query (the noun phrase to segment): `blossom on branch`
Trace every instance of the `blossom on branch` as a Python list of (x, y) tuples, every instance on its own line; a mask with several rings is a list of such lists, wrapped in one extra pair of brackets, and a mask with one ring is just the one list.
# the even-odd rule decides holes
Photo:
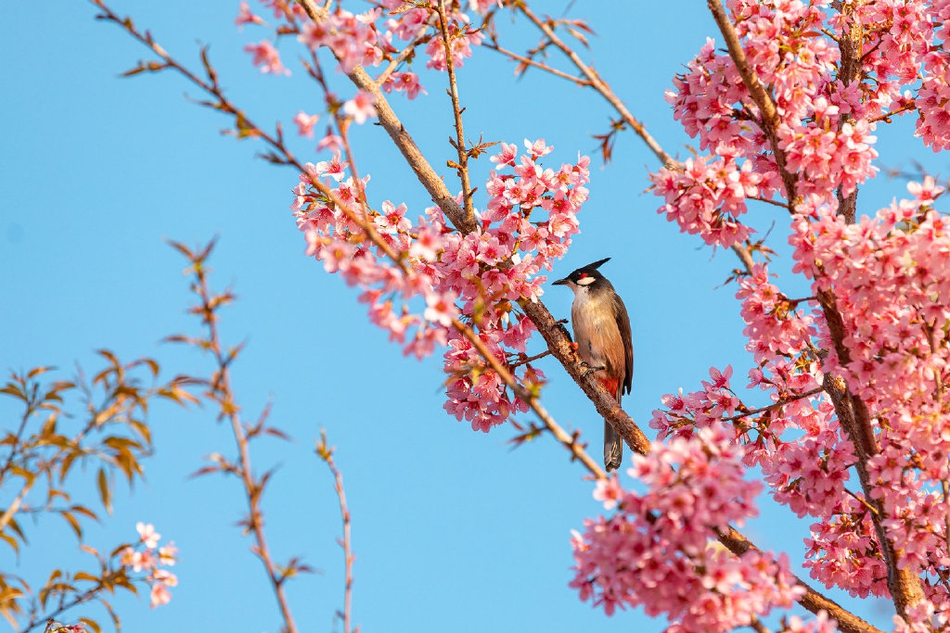
[[(340, 272), (348, 283), (364, 290), (359, 300), (367, 304), (372, 322), (390, 331), (390, 339), (402, 344), (405, 353), (420, 357), (432, 353), (436, 346), (446, 346), (444, 368), (448, 376), (446, 410), (482, 432), (506, 421), (512, 413), (528, 410), (488, 364), (467, 336), (476, 335), (498, 360), (533, 387), (544, 383), (543, 374), (528, 363), (516, 367), (510, 364), (526, 354), (527, 341), (533, 330), (530, 320), (516, 307), (519, 300), (536, 301), (546, 278), (539, 274), (564, 254), (577, 230), (576, 214), (588, 197), (589, 159), (585, 157), (556, 169), (543, 167), (537, 160), (554, 149), (540, 140), (526, 144), (530, 153), (519, 158), (514, 145), (503, 145), (504, 158), (494, 160), (503, 173), (492, 172), (485, 188), (490, 197), (485, 211), (478, 211), (478, 229), (465, 235), (451, 228), (439, 208), (431, 207), (413, 223), (407, 216), (407, 206), (384, 201), (379, 212), (364, 204), (368, 179), (358, 182), (344, 176), (345, 164), (336, 160), (308, 165), (297, 186), (292, 208), (307, 242), (307, 254), (320, 260), (328, 272)], [(458, 317), (472, 333), (461, 332), (452, 322)]]
[(634, 455), (634, 466), (628, 472), (648, 489), (644, 494), (622, 489), (616, 484), (599, 484), (595, 496), (604, 502), (605, 510), (617, 509), (612, 517), (585, 521), (585, 533), (575, 533), (572, 540), (576, 574), (571, 586), (579, 590), (582, 600), (591, 600), (610, 614), (619, 608), (642, 606), (650, 616), (664, 614), (677, 623), (672, 630), (694, 633), (717, 633), (749, 625), (755, 617), (768, 614), (773, 608), (789, 608), (804, 590), (794, 582), (787, 557), (751, 549), (738, 557), (711, 542), (717, 529), (724, 530), (758, 514), (753, 502), (762, 485), (744, 480), (743, 448), (734, 442), (732, 433), (720, 425), (703, 428), (689, 438), (680, 437), (654, 444), (648, 456)]

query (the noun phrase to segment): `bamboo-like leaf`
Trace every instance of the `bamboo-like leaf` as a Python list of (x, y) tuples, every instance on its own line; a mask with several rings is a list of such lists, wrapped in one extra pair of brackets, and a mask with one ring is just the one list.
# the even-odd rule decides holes
[(82, 624), (85, 627), (93, 633), (100, 633), (103, 631), (97, 621), (87, 617), (80, 617), (79, 620)]
[(64, 510), (60, 511), (61, 515), (67, 522), (73, 530), (76, 535), (78, 539), (81, 539), (83, 534), (81, 525), (78, 520), (72, 512), (68, 510)]
[(111, 493), (107, 475), (104, 468), (100, 467), (97, 478), (100, 497), (104, 507), (109, 514), (112, 515)]
[(105, 580), (93, 575), (86, 572), (80, 571), (75, 574), (73, 578), (74, 581), (87, 581), (95, 583), (99, 583), (100, 581)]

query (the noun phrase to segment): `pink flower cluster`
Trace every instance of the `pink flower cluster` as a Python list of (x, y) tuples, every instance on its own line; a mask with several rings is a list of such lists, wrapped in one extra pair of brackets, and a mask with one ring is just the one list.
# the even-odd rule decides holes
[(278, 75), (291, 75), (290, 70), (284, 66), (276, 49), (268, 40), (264, 40), (255, 44), (249, 44), (244, 47), (245, 51), (252, 54), (253, 58), (253, 64), (260, 67), (260, 72)]
[[(262, 0), (284, 24), (276, 29), (276, 34), (298, 33), (297, 40), (313, 51), (325, 47), (332, 51), (342, 72), (350, 74), (357, 65), (377, 67), (387, 55), (399, 54), (393, 42), (398, 39), (411, 44), (426, 41), (427, 68), (443, 72), (447, 70), (445, 45), (441, 39), (437, 13), (434, 6), (419, 6), (406, 10), (403, 0), (382, 0), (379, 7), (357, 15), (339, 7), (322, 22), (311, 21), (297, 4), (283, 0)], [(454, 67), (463, 67), (465, 59), (472, 56), (472, 47), (482, 44), (484, 36), (479, 29), (470, 26), (471, 18), (461, 10), (448, 13), (449, 46)], [(276, 74), (291, 74), (281, 63), (279, 54), (269, 40), (248, 44), (244, 49), (254, 55), (254, 64), (261, 67), (261, 71)], [(405, 90), (411, 99), (423, 92), (417, 75), (409, 71), (401, 71), (388, 76), (383, 84), (385, 90)], [(252, 12), (247, 2), (242, 0), (235, 23), (240, 27), (247, 25), (265, 25), (264, 20)], [(480, 0), (472, 3), (472, 10), (484, 14), (495, 2)], [(392, 16), (378, 26), (384, 9)]]
[(175, 565), (177, 550), (173, 543), (158, 548), (160, 534), (156, 532), (153, 525), (140, 522), (135, 525), (140, 537), (138, 545), (144, 549), (137, 549), (131, 545), (124, 548), (119, 552), (119, 561), (122, 566), (135, 573), (146, 572), (145, 580), (151, 586), (150, 601), (152, 608), (166, 604), (172, 599), (168, 588), (178, 585), (177, 575), (159, 567)]
[[(745, 200), (752, 198), (771, 200), (776, 192), (786, 195), (773, 150), (781, 151), (785, 169), (797, 177), (795, 193), (825, 195), (839, 189), (844, 197), (877, 172), (872, 163), (876, 157), (874, 129), (877, 121), (892, 112), (918, 110), (917, 134), (936, 151), (950, 146), (950, 51), (947, 42), (950, 3), (919, 0), (887, 0), (849, 5), (848, 15), (826, 12), (827, 2), (731, 0), (728, 4), (746, 55), (761, 83), (769, 87), (779, 116), (774, 148), (758, 121), (761, 117), (731, 59), (709, 40), (666, 96), (689, 136), (698, 137), (700, 149), (710, 153), (660, 170), (653, 176), (655, 193), (665, 199), (660, 211), (679, 224), (683, 231), (701, 235), (706, 243), (729, 246), (745, 238), (749, 232), (736, 218), (746, 211)], [(842, 77), (838, 45), (821, 32), (845, 39), (858, 22), (865, 37), (864, 52), (854, 76)], [(918, 88), (918, 69), (925, 69)], [(901, 90), (916, 87), (917, 95)]]
[[(556, 170), (542, 167), (539, 160), (553, 149), (542, 141), (526, 142), (527, 153), (519, 157), (516, 146), (503, 143), (501, 153), (491, 158), (499, 168), (491, 173), (485, 188), (489, 195), (486, 211), (476, 212), (477, 229), (466, 235), (450, 228), (438, 207), (430, 208), (414, 222), (407, 218), (407, 206), (384, 201), (378, 211), (362, 205), (368, 180), (356, 181), (346, 175), (347, 166), (337, 160), (309, 164), (300, 178), (292, 208), (308, 243), (307, 253), (322, 262), (327, 272), (342, 274), (347, 283), (364, 288), (360, 300), (368, 304), (371, 321), (390, 332), (390, 339), (403, 344), (405, 353), (421, 357), (431, 353), (436, 345), (446, 345), (445, 370), (449, 377), (446, 410), (483, 432), (505, 421), (513, 412), (526, 410), (526, 405), (514, 396), (455, 323), (457, 318), (471, 329), (498, 360), (517, 370), (516, 376), (532, 389), (544, 382), (543, 373), (518, 359), (526, 357), (526, 344), (533, 328), (528, 318), (516, 308), (519, 300), (537, 301), (546, 278), (538, 274), (563, 255), (577, 230), (576, 214), (588, 197), (589, 159), (581, 156), (576, 164), (565, 164)], [(331, 197), (320, 191), (319, 184), (329, 189)], [(425, 309), (411, 305), (423, 300)]]
[[(895, 202), (872, 218), (862, 217), (858, 223), (849, 225), (834, 212), (834, 205), (822, 205), (809, 198), (799, 209), (790, 239), (799, 271), (812, 278), (815, 291), (832, 290), (847, 333), (843, 341), (849, 358), (840, 359), (833, 349), (824, 363), (827, 371), (839, 373), (869, 408), (881, 450), (868, 461), (868, 471), (876, 486), (873, 494), (883, 505), (887, 518), (882, 521), (905, 565), (926, 574), (936, 574), (950, 566), (946, 535), (950, 512), (942, 486), (950, 477), (950, 418), (942, 392), (950, 377), (950, 276), (950, 232), (946, 218), (934, 209), (934, 202), (944, 191), (930, 179), (907, 186), (914, 198)], [(946, 589), (935, 583), (929, 597), (943, 613), (950, 605)], [(826, 551), (840, 544), (841, 530), (835, 530), (825, 545)]]
[(616, 478), (600, 481), (594, 495), (615, 515), (586, 521), (584, 534), (575, 533), (572, 540), (576, 575), (570, 586), (578, 589), (583, 600), (591, 600), (610, 614), (619, 608), (642, 606), (650, 617), (664, 614), (675, 623), (669, 630), (693, 633), (717, 633), (749, 625), (754, 617), (767, 614), (774, 608), (789, 608), (803, 592), (789, 571), (787, 558), (752, 549), (738, 557), (711, 542), (715, 529), (725, 529), (757, 514), (753, 501), (761, 485), (743, 480), (742, 447), (735, 443), (732, 432), (719, 425), (697, 430), (690, 438), (678, 437), (654, 444), (648, 456), (634, 455), (634, 466), (628, 473), (647, 486), (644, 494), (622, 489)]
[[(464, 65), (464, 59), (472, 56), (472, 46), (479, 46), (485, 38), (480, 30), (469, 27), (469, 17), (463, 13), (454, 13), (450, 15), (449, 34), (449, 45), (453, 66), (458, 69)], [(445, 46), (441, 38), (433, 37), (427, 45), (425, 51), (429, 58), (425, 67), (443, 72), (447, 70), (447, 62)]]
[[(774, 285), (764, 264), (739, 281), (738, 297), (755, 366), (750, 373), (750, 386), (766, 391), (771, 404), (753, 410), (745, 406), (716, 374), (695, 393), (666, 397), (650, 423), (665, 437), (688, 438), (722, 419), (728, 421), (745, 449), (745, 463), (760, 466), (775, 498), (800, 516), (814, 516), (806, 554), (812, 577), (860, 596), (887, 594), (887, 570), (863, 493), (846, 490), (848, 472), (857, 458), (849, 438), (839, 424), (829, 397), (819, 391), (827, 377), (841, 382), (868, 407), (871, 430), (879, 447), (867, 462), (872, 499), (883, 507), (881, 523), (899, 553), (900, 565), (923, 575), (927, 599), (898, 630), (914, 630), (934, 614), (943, 623), (950, 608), (944, 577), (950, 564), (947, 539), (950, 510), (944, 485), (950, 478), (950, 414), (944, 394), (950, 375), (950, 230), (934, 203), (944, 191), (930, 177), (909, 187), (912, 196), (851, 225), (839, 212), (839, 202), (876, 173), (875, 126), (900, 114), (917, 111), (917, 135), (936, 151), (950, 147), (950, 0), (886, 0), (864, 3), (728, 0), (727, 5), (745, 55), (776, 108), (775, 128), (767, 129), (732, 60), (709, 40), (668, 94), (676, 117), (705, 153), (653, 175), (654, 191), (665, 200), (660, 212), (712, 245), (732, 246), (750, 233), (739, 221), (749, 199), (773, 200), (777, 196), (797, 200), (790, 239), (796, 271), (811, 279), (811, 297), (790, 300)], [(821, 292), (833, 297), (844, 334), (841, 358), (816, 298)], [(862, 39), (856, 58), (846, 54), (853, 34)]]
[(753, 164), (750, 160), (740, 164), (724, 149), (718, 158), (699, 157), (687, 159), (682, 165), (662, 168), (651, 177), (654, 194), (664, 197), (665, 203), (659, 211), (666, 214), (668, 220), (677, 222), (682, 232), (699, 235), (709, 245), (729, 246), (745, 241), (749, 236), (752, 230), (737, 220), (746, 210), (746, 198), (761, 196), (762, 177), (753, 170)]
[(424, 94), (428, 94), (426, 90), (420, 85), (418, 74), (408, 72), (394, 72), (386, 77), (381, 87), (384, 92), (389, 93), (394, 90), (398, 92), (402, 91), (406, 92), (407, 98), (411, 100), (415, 99), (420, 93)]
[(384, 58), (375, 24), (381, 13), (380, 9), (371, 10), (359, 15), (338, 8), (327, 20), (322, 22), (306, 21), (297, 40), (314, 51), (321, 47), (328, 47), (337, 59), (342, 72), (349, 73), (358, 65), (369, 66), (378, 66)]

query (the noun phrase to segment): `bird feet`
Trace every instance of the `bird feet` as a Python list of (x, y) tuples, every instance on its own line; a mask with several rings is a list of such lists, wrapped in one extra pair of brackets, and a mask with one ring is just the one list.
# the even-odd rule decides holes
[(581, 361), (580, 366), (585, 369), (581, 377), (587, 378), (592, 372), (603, 370), (607, 368), (604, 366), (592, 366), (585, 361)]

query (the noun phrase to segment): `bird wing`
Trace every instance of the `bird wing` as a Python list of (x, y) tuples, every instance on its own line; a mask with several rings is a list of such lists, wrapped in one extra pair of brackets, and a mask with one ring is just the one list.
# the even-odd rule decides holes
[(623, 383), (624, 393), (629, 393), (632, 385), (634, 354), (632, 340), (631, 327), (628, 313), (622, 300), (618, 294), (613, 293), (613, 308), (616, 320), (616, 323), (622, 339), (625, 352), (625, 373), (623, 379)]

